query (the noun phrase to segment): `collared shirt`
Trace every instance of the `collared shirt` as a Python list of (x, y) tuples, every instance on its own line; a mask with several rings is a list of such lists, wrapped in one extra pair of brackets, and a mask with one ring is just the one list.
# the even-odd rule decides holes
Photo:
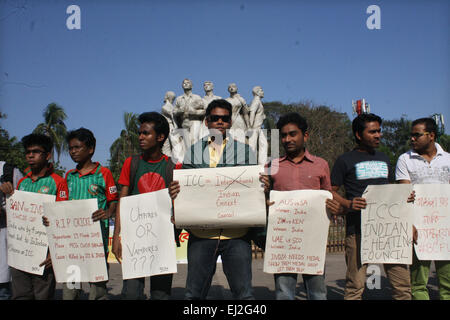
[(401, 155), (398, 160), (396, 167), (396, 180), (408, 180), (415, 184), (450, 184), (450, 154), (444, 151), (439, 144), (435, 143), (437, 152), (433, 159), (429, 162), (415, 151), (411, 150)]
[(106, 209), (109, 203), (118, 201), (118, 196), (117, 189), (111, 172), (108, 168), (101, 166), (97, 161), (95, 168), (90, 171), (90, 172), (83, 174), (76, 168), (68, 171), (65, 178), (69, 189), (69, 200), (75, 200), (96, 198), (98, 201), (98, 209)]
[(20, 180), (17, 186), (17, 190), (39, 193), (43, 194), (56, 195), (56, 201), (68, 200), (68, 190), (66, 182), (62, 177), (54, 173), (53, 166), (54, 165), (50, 164), (49, 165), (44, 176), (39, 177), (35, 180), (32, 179), (32, 173), (31, 171), (25, 176)]
[(314, 190), (326, 190), (331, 191), (330, 172), (328, 164), (325, 160), (319, 157), (311, 155), (306, 149), (305, 154), (302, 160), (296, 163), (290, 160), (287, 156), (273, 160), (270, 169), (270, 174), (273, 185), (273, 190), (280, 191), (305, 190), (305, 189)]
[[(108, 168), (103, 167), (97, 162), (95, 168), (89, 172), (83, 174), (76, 168), (68, 171), (65, 178), (69, 191), (69, 200), (93, 199), (93, 198), (97, 199), (98, 207), (100, 209), (105, 209), (113, 202), (118, 202), (118, 195), (116, 186), (112, 174)], [(104, 247), (105, 253), (108, 252), (109, 224), (109, 219), (102, 219), (100, 223)]]
[(209, 148), (210, 162), (210, 168), (215, 168), (220, 160), (227, 142), (228, 142), (228, 137), (224, 138), (220, 146), (214, 143), (209, 136), (208, 141)]

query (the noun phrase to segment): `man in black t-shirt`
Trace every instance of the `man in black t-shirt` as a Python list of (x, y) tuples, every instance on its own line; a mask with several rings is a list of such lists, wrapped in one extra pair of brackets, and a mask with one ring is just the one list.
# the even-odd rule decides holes
[[(335, 162), (331, 175), (331, 181), (334, 199), (340, 202), (347, 212), (346, 219), (347, 223), (346, 228), (345, 251), (347, 268), (344, 300), (361, 300), (365, 285), (367, 265), (362, 265), (360, 253), (361, 241), (361, 210), (366, 208), (366, 200), (361, 196), (368, 185), (376, 185), (387, 184), (392, 181), (389, 158), (381, 152), (376, 151), (380, 143), (381, 133), (381, 118), (373, 114), (361, 114), (353, 120), (352, 127), (357, 146), (354, 150), (343, 154)], [(410, 276), (406, 265), (394, 264), (384, 264), (385, 271), (390, 281), (392, 288), (392, 298), (398, 300), (411, 300)], [(341, 197), (337, 192), (341, 186), (345, 187), (345, 198)]]

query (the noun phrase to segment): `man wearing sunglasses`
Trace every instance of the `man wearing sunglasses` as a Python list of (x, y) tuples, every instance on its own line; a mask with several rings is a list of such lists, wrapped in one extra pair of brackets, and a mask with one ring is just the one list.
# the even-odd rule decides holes
[[(410, 137), (412, 149), (399, 157), (396, 168), (396, 179), (399, 183), (426, 184), (449, 184), (450, 178), (450, 154), (444, 151), (440, 145), (436, 143), (437, 130), (437, 126), (434, 120), (430, 118), (421, 118), (413, 121)], [(429, 275), (431, 261), (419, 261), (414, 251), (413, 262), (410, 268), (411, 278), (412, 296), (414, 300), (429, 300), (427, 286)], [(450, 300), (450, 261), (435, 261), (436, 271), (439, 283), (440, 300)], [(415, 229), (414, 236), (414, 241), (417, 241), (417, 233)]]
[[(188, 260), (188, 270), (185, 295), (186, 299), (206, 299), (216, 267), (216, 262), (219, 255), (221, 256), (224, 271), (234, 298), (239, 300), (246, 299), (254, 299), (251, 282), (252, 278), (251, 261), (251, 244), (247, 228), (236, 228), (232, 229), (189, 229)], [(256, 157), (247, 144), (243, 144), (232, 138), (227, 132), (232, 123), (232, 105), (224, 99), (211, 101), (206, 110), (206, 124), (210, 132), (209, 136), (205, 137), (192, 146), (185, 156), (183, 163), (183, 169), (227, 167), (256, 164)], [(174, 181), (170, 184), (169, 191), (171, 198), (175, 199), (180, 191), (179, 181)]]

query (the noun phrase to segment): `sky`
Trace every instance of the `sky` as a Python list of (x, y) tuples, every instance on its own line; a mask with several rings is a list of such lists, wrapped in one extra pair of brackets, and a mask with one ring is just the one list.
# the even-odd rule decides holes
[[(228, 97), (227, 86), (233, 82), (237, 84), (239, 93), (250, 103), (252, 99), (251, 89), (258, 84), (265, 90), (263, 102), (276, 101), (287, 103), (306, 101), (326, 105), (339, 112), (346, 112), (352, 120), (352, 100), (367, 99), (372, 111), (388, 121), (405, 116), (411, 120), (439, 113), (450, 123), (450, 0), (388, 0), (296, 1), (292, 0), (226, 1), (196, 1), (66, 0), (0, 0), (0, 112), (7, 114), (7, 118), (0, 120), (0, 126), (19, 139), (28, 134), (43, 120), (43, 111), (48, 104), (54, 102), (63, 107), (67, 115), (66, 125), (69, 130), (85, 127), (93, 131), (97, 139), (96, 153), (93, 159), (107, 165), (109, 148), (124, 127), (123, 112), (161, 111), (165, 91), (173, 91), (178, 95), (184, 94), (180, 83), (187, 77), (193, 81), (193, 93), (204, 96), (203, 81), (213, 81), (215, 95)], [(66, 11), (70, 5), (77, 5), (80, 10), (80, 29), (68, 29), (67, 21), (74, 23), (74, 11)], [(61, 156), (61, 165), (67, 169), (75, 167), (69, 156)], [(373, 10), (366, 10), (372, 5), (379, 6), (378, 21)], [(370, 25), (379, 22), (378, 29), (369, 29)], [(450, 134), (450, 125), (444, 131)]]

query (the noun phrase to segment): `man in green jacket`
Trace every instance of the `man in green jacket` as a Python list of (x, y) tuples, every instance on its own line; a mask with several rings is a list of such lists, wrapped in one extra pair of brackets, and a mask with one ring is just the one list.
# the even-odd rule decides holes
[[(234, 299), (254, 299), (251, 282), (252, 278), (251, 261), (251, 242), (247, 228), (234, 228), (230, 229), (190, 229), (188, 247), (188, 271), (185, 296), (186, 299), (206, 299), (216, 267), (216, 262), (219, 255), (221, 256), (224, 272), (227, 278)], [(232, 107), (228, 101), (221, 99), (211, 101), (206, 111), (206, 125), (210, 131), (210, 135), (195, 143), (187, 152), (183, 161), (183, 169), (227, 167), (256, 164), (256, 156), (248, 146), (233, 139), (227, 132), (231, 127)], [(175, 199), (180, 190), (179, 181), (173, 181), (168, 189), (172, 199)]]

